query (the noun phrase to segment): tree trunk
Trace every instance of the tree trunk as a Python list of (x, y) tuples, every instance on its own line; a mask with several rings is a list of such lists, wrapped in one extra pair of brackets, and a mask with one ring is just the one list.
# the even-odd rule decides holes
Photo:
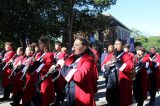
[(73, 23), (73, 10), (74, 4), (74, 0), (68, 0), (69, 6), (68, 20), (68, 32), (67, 30), (68, 34), (68, 48), (70, 52), (72, 47), (73, 41), (72, 29)]

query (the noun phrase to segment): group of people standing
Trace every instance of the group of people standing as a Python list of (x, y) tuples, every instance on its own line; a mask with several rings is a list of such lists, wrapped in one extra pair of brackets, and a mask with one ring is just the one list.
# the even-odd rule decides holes
[(150, 100), (148, 104), (145, 105), (149, 106), (153, 106), (155, 101), (156, 91), (159, 91), (158, 90), (160, 86), (160, 65), (159, 67), (160, 59), (160, 55), (156, 52), (156, 48), (154, 47), (150, 47), (150, 51), (148, 54), (143, 46), (138, 46), (136, 49), (136, 53), (134, 53), (130, 52), (130, 47), (128, 44), (124, 44), (122, 40), (118, 39), (119, 40), (116, 40), (114, 45), (110, 44), (109, 46), (108, 44), (108, 52), (106, 52), (106, 48), (102, 56), (103, 56), (101, 65), (101, 69), (103, 72), (103, 74), (106, 79), (106, 99), (109, 105), (112, 106), (130, 106), (133, 100), (132, 96), (134, 97), (137, 103), (137, 106), (143, 106), (144, 100), (147, 99), (147, 92), (149, 91)]
[[(1, 52), (0, 59), (0, 63), (4, 65), (1, 69), (2, 83), (2, 88), (4, 88), (3, 97), (4, 98), (0, 98), (0, 101), (5, 101), (9, 99), (11, 91), (13, 93), (11, 106), (19, 106), (21, 99), (24, 106), (58, 106), (65, 101), (65, 106), (96, 106), (95, 102), (94, 97), (98, 89), (97, 90), (98, 71), (97, 64), (99, 60), (99, 56), (95, 48), (90, 46), (88, 41), (82, 37), (76, 37), (72, 48), (72, 52), (69, 54), (66, 47), (62, 47), (61, 42), (55, 42), (55, 51), (50, 51), (50, 40), (46, 37), (41, 37), (38, 42), (38, 46), (34, 43), (26, 47), (24, 52), (22, 47), (18, 47), (16, 53), (13, 49), (13, 45), (12, 42), (5, 42), (5, 50)], [(128, 44), (124, 44), (123, 40), (117, 39), (114, 45), (108, 45), (108, 51), (103, 53), (103, 59), (101, 62), (101, 69), (103, 72), (106, 79), (106, 98), (108, 105), (113, 106), (129, 106), (132, 102), (132, 97), (133, 95), (139, 106), (143, 106), (143, 102), (147, 97), (147, 91), (149, 91), (150, 97), (150, 101), (147, 105), (153, 105), (155, 100), (156, 91), (159, 89), (160, 85), (160, 55), (156, 51), (155, 47), (150, 47), (150, 53), (147, 53), (144, 48), (140, 46), (136, 48), (136, 53), (131, 53), (129, 50), (130, 48)]]
[(5, 50), (1, 54), (0, 58), (1, 64), (4, 64), (1, 70), (2, 75), (2, 88), (4, 88), (3, 97), (4, 98), (0, 98), (0, 101), (5, 101), (9, 99), (11, 91), (13, 93), (12, 97), (12, 101), (11, 106), (18, 106), (22, 99), (22, 105), (27, 106), (58, 106), (65, 101), (65, 106), (95, 106), (94, 96), (97, 91), (97, 85), (98, 73), (97, 69), (96, 60), (97, 56), (92, 51), (89, 46), (88, 41), (84, 38), (78, 36), (75, 40), (72, 48), (73, 52), (69, 54), (66, 47), (62, 47), (62, 45), (59, 41), (55, 43), (55, 51), (50, 51), (50, 40), (46, 37), (41, 37), (38, 42), (38, 47), (34, 44), (28, 45), (25, 49), (24, 53), (22, 47), (18, 47), (16, 53), (13, 49), (13, 45), (12, 42), (5, 42)]

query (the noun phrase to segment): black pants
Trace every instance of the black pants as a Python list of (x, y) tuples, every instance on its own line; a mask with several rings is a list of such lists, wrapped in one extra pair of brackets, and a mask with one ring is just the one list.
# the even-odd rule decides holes
[(12, 85), (10, 83), (9, 86), (5, 87), (4, 90), (4, 96), (2, 96), (6, 99), (8, 99), (10, 96), (10, 94), (12, 90)]
[(59, 106), (61, 101), (62, 102), (63, 102), (65, 98), (65, 92), (61, 91), (62, 92), (57, 92), (56, 100), (55, 104), (57, 105), (55, 106)]
[(76, 106), (76, 101), (71, 101), (73, 102), (68, 102), (64, 105), (67, 106)]
[(108, 82), (106, 88), (106, 99), (109, 105), (114, 106), (118, 106), (119, 104), (119, 91), (118, 86), (117, 77), (114, 71), (113, 73), (111, 73), (108, 77)]
[(23, 106), (31, 106), (31, 101), (26, 102), (28, 103), (23, 104)]
[(13, 104), (14, 106), (18, 106), (22, 97), (22, 93), (17, 93), (17, 95), (13, 96)]
[(148, 76), (149, 80), (149, 88), (150, 98), (151, 96), (150, 102), (154, 102), (155, 100), (156, 92), (157, 88), (156, 77), (156, 73), (154, 72), (152, 73)]
[[(137, 73), (136, 76), (136, 78), (133, 82), (133, 95), (138, 104), (138, 106), (143, 106), (144, 98), (143, 100), (143, 95), (142, 91), (143, 93), (142, 86), (143, 86), (142, 83), (142, 77), (141, 73)], [(147, 82), (146, 81), (146, 83), (147, 83)]]

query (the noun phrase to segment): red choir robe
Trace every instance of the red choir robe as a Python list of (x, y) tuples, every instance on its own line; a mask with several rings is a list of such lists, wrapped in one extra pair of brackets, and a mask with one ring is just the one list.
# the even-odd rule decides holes
[(160, 55), (157, 53), (154, 61), (157, 63), (158, 68), (156, 72), (156, 76), (157, 84), (157, 89), (159, 89), (160, 87)]
[(65, 59), (66, 58), (68, 54), (62, 51), (55, 51), (57, 52), (53, 52), (54, 59), (53, 63), (56, 64), (56, 62), (60, 59)]
[[(63, 79), (64, 78), (60, 77), (58, 79), (54, 81), (55, 91), (56, 92), (58, 93), (63, 91), (64, 89), (64, 84), (61, 83), (63, 83)], [(58, 60), (63, 59), (64, 59), (69, 56), (68, 55), (67, 53), (61, 51), (60, 53), (59, 51), (59, 54), (57, 58)], [(60, 70), (59, 69), (59, 71), (60, 71)]]
[[(147, 71), (145, 67), (142, 67), (141, 70), (139, 70), (142, 77), (142, 81), (141, 79), (142, 83), (141, 81), (142, 85), (142, 90), (143, 100), (147, 99), (147, 95), (148, 85), (148, 78)], [(149, 64), (148, 67), (152, 67), (153, 64), (152, 63), (150, 60), (149, 56), (150, 58), (150, 55), (149, 54), (145, 54), (142, 60), (140, 61), (146, 64), (147, 62)], [(138, 61), (138, 60), (137, 59), (137, 61)]]
[[(97, 86), (97, 82), (99, 78), (98, 67), (97, 68), (97, 63), (99, 59), (99, 56), (97, 61), (94, 61), (93, 70), (93, 75), (91, 76), (94, 76), (92, 81), (93, 85), (94, 90), (93, 88), (93, 94), (96, 94), (98, 90)], [(94, 56), (93, 58), (95, 58)], [(97, 51), (97, 53), (98, 53), (98, 52)], [(97, 54), (97, 56), (98, 56), (98, 55)]]
[(127, 53), (125, 53), (119, 58), (121, 59), (123, 63), (121, 67), (119, 69), (119, 99), (120, 103), (119, 106), (129, 106), (131, 104), (132, 92), (131, 84), (132, 80), (131, 81), (130, 75), (132, 71), (134, 66), (133, 63), (131, 56)]
[(85, 55), (82, 55), (78, 62), (76, 63), (76, 67), (74, 68), (69, 68), (69, 67), (72, 63), (74, 60), (75, 56), (73, 55), (68, 58), (65, 63), (65, 66), (62, 68), (61, 73), (66, 82), (68, 82), (69, 86), (67, 84), (66, 87), (66, 93), (71, 96), (71, 99), (74, 99), (75, 104), (73, 105), (78, 106), (95, 106), (94, 95), (95, 92), (93, 91), (96, 91), (94, 87), (95, 87), (95, 79), (96, 79), (94, 74), (95, 64), (93, 58), (87, 54), (83, 54)]
[(28, 87), (23, 87), (26, 86), (30, 79), (30, 76), (28, 74), (28, 70), (27, 72), (25, 76), (24, 75), (25, 79), (26, 80), (21, 80), (20, 78), (22, 77), (23, 73), (22, 71), (23, 69), (27, 64), (30, 64), (32, 60), (32, 57), (27, 58), (29, 57), (21, 57), (24, 59), (20, 60), (22, 64), (22, 66), (25, 66), (23, 67), (22, 68), (21, 70), (21, 67), (19, 72), (17, 72), (17, 73), (14, 80), (14, 85), (13, 96), (16, 96), (17, 92), (18, 93), (22, 95), (22, 104), (24, 104), (28, 102), (30, 99), (31, 101), (32, 94), (33, 96), (32, 92), (34, 89), (35, 88), (30, 89), (29, 93), (26, 89)]
[[(14, 80), (13, 84), (14, 82), (13, 91), (13, 96), (16, 96), (18, 92), (21, 93), (22, 93), (22, 88), (23, 84), (22, 86), (23, 82), (19, 80), (22, 75), (22, 73), (18, 72), (19, 73), (14, 76)], [(24, 60), (24, 56), (22, 55), (18, 56), (17, 56), (14, 61), (13, 66), (14, 68), (12, 69), (16, 68), (16, 66), (19, 62), (20, 60), (21, 62), (23, 58)]]
[(94, 72), (93, 75), (94, 76), (92, 81), (93, 85), (93, 94), (96, 94), (98, 90), (97, 86), (97, 82), (99, 78), (98, 68), (97, 67), (97, 63), (94, 63), (94, 64), (93, 68), (94, 66), (93, 71)]
[[(131, 56), (131, 59), (134, 63), (134, 58), (135, 54), (131, 52), (127, 53)], [(130, 92), (130, 100), (131, 102), (129, 103), (132, 103), (132, 92)], [(133, 83), (132, 79), (130, 85), (131, 83), (131, 87)], [(132, 71), (133, 71), (133, 70), (132, 69)]]
[[(37, 79), (37, 74), (33, 73), (33, 76), (32, 73), (31, 74), (29, 70), (27, 70), (25, 77), (25, 81), (21, 81), (21, 80), (19, 81), (23, 82), (22, 87), (23, 94), (22, 99), (22, 104), (26, 104), (28, 102), (35, 96), (36, 92), (36, 85), (35, 87)], [(27, 58), (24, 60), (30, 59), (26, 64), (26, 65), (29, 64), (30, 66), (33, 65), (33, 61), (31, 60), (35, 57), (29, 57), (31, 58)], [(22, 76), (22, 71), (21, 74), (20, 76)]]
[(54, 59), (57, 58), (55, 59), (59, 59), (59, 55), (61, 54), (61, 51), (55, 51), (57, 52), (53, 52)]
[(135, 55), (133, 54), (135, 53), (130, 52), (128, 53), (132, 58), (133, 59)]
[(102, 64), (101, 63), (101, 67), (104, 67), (105, 63), (106, 65), (108, 61), (109, 62), (112, 58), (114, 53), (112, 52), (110, 53), (108, 53), (105, 58)]
[[(146, 54), (146, 58), (148, 58), (148, 61), (147, 62), (149, 62), (149, 67), (151, 69), (152, 73), (155, 73), (156, 76), (156, 84), (157, 84), (157, 75), (158, 75), (158, 71), (160, 71), (158, 70), (158, 66), (156, 65), (157, 67), (154, 66), (151, 58), (151, 59), (150, 54)], [(150, 86), (149, 79), (148, 79), (148, 90)], [(156, 56), (157, 58), (159, 58)], [(156, 54), (157, 55), (157, 54)]]
[(99, 59), (99, 54), (97, 50), (93, 49), (90, 50), (93, 52), (94, 57), (94, 61), (97, 63)]
[[(154, 61), (157, 64), (153, 66), (151, 63), (150, 67), (154, 74), (155, 73), (156, 76), (156, 87), (157, 87), (157, 91), (160, 88), (160, 71), (159, 68), (160, 66), (159, 66), (159, 63), (160, 63), (160, 55), (158, 53), (155, 54), (155, 58), (152, 60), (152, 58), (150, 58), (150, 54), (147, 55), (149, 59), (150, 58), (150, 61)], [(150, 86), (148, 86), (149, 88)], [(152, 63), (152, 62), (151, 62)], [(150, 84), (149, 84), (150, 85)]]
[(99, 79), (98, 68), (97, 69), (97, 64), (99, 60), (99, 54), (97, 50), (95, 49), (91, 49), (91, 51), (93, 52), (94, 66), (93, 72), (94, 70), (93, 77), (94, 75), (93, 79), (94, 77), (93, 84), (95, 89), (94, 90), (94, 94), (96, 94), (98, 90), (97, 85), (97, 80)]
[(66, 53), (61, 51), (58, 57), (58, 59), (63, 59), (67, 57), (69, 55)]
[[(54, 86), (52, 82), (52, 78), (50, 77), (49, 77), (43, 81), (40, 86), (41, 96), (42, 94), (41, 98), (42, 96), (42, 106), (47, 106), (55, 100), (55, 95)], [(49, 69), (51, 66), (53, 62), (54, 57), (52, 53), (50, 52), (48, 52), (44, 55), (43, 59), (43, 63), (45, 64), (41, 71), (40, 72), (40, 78), (43, 78), (49, 70)]]
[[(7, 87), (11, 82), (12, 81), (8, 78), (12, 71), (11, 70), (8, 66), (7, 66), (3, 72), (2, 85), (3, 88)], [(4, 62), (6, 62), (6, 63), (10, 61), (10, 60), (15, 54), (16, 53), (12, 50), (11, 50), (7, 52), (6, 52), (4, 56), (5, 60), (4, 58)]]

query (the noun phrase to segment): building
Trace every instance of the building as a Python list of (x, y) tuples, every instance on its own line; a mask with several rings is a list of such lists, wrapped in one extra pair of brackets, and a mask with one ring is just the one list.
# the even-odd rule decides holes
[(128, 28), (122, 23), (110, 14), (104, 14), (108, 19), (108, 26), (106, 30), (104, 30), (104, 38), (103, 40), (105, 41), (103, 41), (105, 45), (106, 46), (111, 43), (112, 44), (114, 43), (116, 39), (123, 39), (126, 43), (130, 40), (130, 36), (131, 30)]

